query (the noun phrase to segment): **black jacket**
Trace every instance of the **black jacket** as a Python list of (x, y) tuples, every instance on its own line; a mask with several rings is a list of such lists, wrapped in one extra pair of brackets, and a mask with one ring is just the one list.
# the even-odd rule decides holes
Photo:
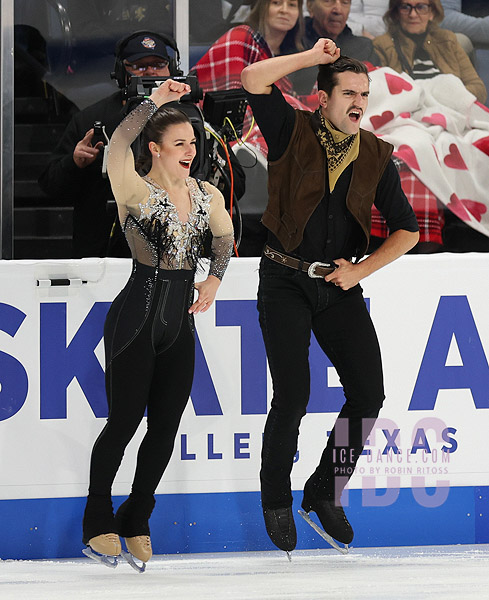
[[(340, 33), (335, 41), (336, 45), (341, 49), (341, 54), (365, 62), (369, 62), (375, 66), (379, 66), (380, 62), (378, 57), (373, 48), (371, 40), (362, 36), (355, 36), (350, 28), (346, 25), (343, 31)], [(305, 33), (303, 43), (306, 49), (311, 49), (320, 37), (313, 27), (313, 22), (311, 17), (306, 17), (305, 22)]]
[[(48, 195), (61, 200), (66, 204), (72, 204), (74, 208), (73, 217), (73, 238), (72, 257), (77, 258), (93, 256), (98, 257), (106, 256), (111, 228), (115, 218), (115, 209), (108, 213), (107, 202), (113, 199), (109, 179), (102, 176), (102, 151), (92, 164), (82, 169), (78, 168), (73, 160), (73, 152), (76, 145), (93, 126), (95, 121), (102, 121), (109, 138), (124, 116), (121, 94), (118, 92), (74, 114), (55, 148), (50, 162), (39, 178), (39, 186)], [(129, 256), (129, 252), (123, 243), (123, 251), (110, 254)]]

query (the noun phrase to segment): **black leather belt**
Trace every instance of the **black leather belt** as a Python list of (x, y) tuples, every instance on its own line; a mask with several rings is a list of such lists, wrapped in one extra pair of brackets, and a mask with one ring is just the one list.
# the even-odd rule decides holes
[(323, 278), (334, 271), (339, 266), (332, 262), (330, 263), (326, 263), (318, 262), (308, 263), (275, 250), (266, 245), (264, 251), (264, 255), (271, 260), (288, 267), (307, 273), (310, 278)]

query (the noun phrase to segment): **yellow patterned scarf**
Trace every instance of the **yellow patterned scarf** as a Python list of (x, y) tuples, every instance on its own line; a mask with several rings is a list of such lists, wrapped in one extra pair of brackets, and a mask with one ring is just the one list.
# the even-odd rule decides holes
[(357, 159), (359, 152), (360, 138), (359, 134), (347, 134), (335, 129), (331, 123), (326, 119), (318, 109), (314, 114), (312, 120), (314, 129), (319, 141), (325, 150), (327, 155), (330, 193), (332, 192), (338, 179), (351, 162)]

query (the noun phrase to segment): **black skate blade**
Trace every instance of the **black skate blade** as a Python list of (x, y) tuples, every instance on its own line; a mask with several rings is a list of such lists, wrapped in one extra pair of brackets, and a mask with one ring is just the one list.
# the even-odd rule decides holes
[(292, 562), (292, 557), (290, 552), (288, 551), (286, 551), (286, 554), (289, 562)]
[(112, 568), (116, 568), (118, 565), (117, 556), (107, 555), (97, 553), (89, 547), (82, 549), (82, 553), (86, 556), (102, 564), (107, 567)]
[(303, 519), (327, 542), (336, 550), (342, 554), (345, 555), (349, 553), (349, 548), (348, 544), (341, 546), (327, 533), (320, 527), (310, 518), (309, 513), (305, 512), (299, 509), (298, 512)]
[(144, 573), (146, 568), (146, 563), (144, 563), (144, 562), (140, 565), (137, 564), (134, 559), (135, 557), (129, 552), (122, 550), (121, 553), (122, 557), (126, 560), (129, 565), (139, 573)]

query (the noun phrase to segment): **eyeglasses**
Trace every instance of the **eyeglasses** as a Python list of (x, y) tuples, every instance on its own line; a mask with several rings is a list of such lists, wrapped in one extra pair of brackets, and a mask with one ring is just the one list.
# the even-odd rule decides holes
[(137, 72), (143, 72), (147, 70), (152, 70), (154, 71), (161, 70), (167, 67), (169, 63), (168, 61), (157, 62), (143, 65), (124, 63), (125, 68)]
[(428, 3), (419, 3), (414, 5), (407, 3), (401, 3), (399, 6), (399, 12), (405, 14), (410, 15), (413, 9), (415, 10), (418, 15), (427, 15), (431, 8), (431, 5)]

